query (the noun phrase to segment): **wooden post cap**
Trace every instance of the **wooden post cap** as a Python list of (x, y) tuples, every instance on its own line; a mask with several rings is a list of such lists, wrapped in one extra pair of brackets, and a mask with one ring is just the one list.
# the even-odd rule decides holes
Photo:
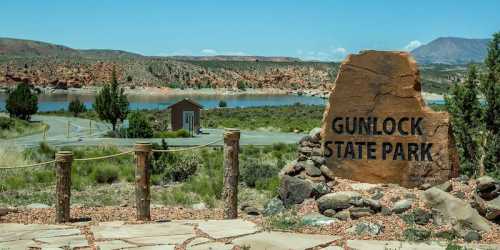
[(55, 155), (55, 159), (56, 161), (60, 161), (65, 162), (72, 161), (73, 156), (73, 152), (71, 151), (58, 151)]
[(150, 152), (152, 149), (152, 144), (149, 142), (136, 142), (134, 146), (134, 151), (137, 152)]
[(240, 130), (235, 128), (226, 128), (224, 134), (224, 139), (225, 141), (230, 140), (239, 140), (240, 136)]

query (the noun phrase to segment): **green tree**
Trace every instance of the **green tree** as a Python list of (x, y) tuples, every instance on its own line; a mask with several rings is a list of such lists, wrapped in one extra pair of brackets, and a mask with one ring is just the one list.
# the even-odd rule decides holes
[(500, 91), (500, 32), (496, 32), (493, 36), (488, 49), (488, 54), (485, 60), (485, 64), (487, 67), (487, 71), (486, 75), (482, 80), (480, 90), (485, 99), (484, 118), (485, 127), (484, 146), (484, 156), (483, 161), (484, 167), (487, 172), (494, 172), (500, 170)]
[(69, 103), (68, 110), (73, 113), (74, 117), (76, 117), (81, 113), (86, 111), (86, 108), (83, 102), (80, 101), (79, 98), (76, 98)]
[(479, 170), (478, 165), (480, 157), (480, 147), (481, 119), (481, 106), (478, 97), (478, 90), (477, 85), (478, 81), (477, 68), (472, 64), (469, 68), (468, 77), (464, 83), (458, 83), (452, 88), (450, 96), (445, 96), (446, 105), (448, 111), (451, 115), (454, 135), (459, 147), (460, 163), (462, 172), (469, 175), (477, 175)]
[(227, 102), (223, 100), (220, 100), (218, 106), (222, 108), (223, 107), (227, 107)]
[(105, 84), (99, 92), (96, 97), (94, 105), (94, 109), (98, 115), (100, 119), (111, 123), (114, 131), (116, 130), (116, 125), (118, 121), (122, 121), (126, 118), (129, 111), (128, 107), (129, 103), (123, 89), (118, 86), (118, 84), (115, 70), (113, 68), (112, 75), (112, 79), (110, 84)]
[(35, 114), (38, 110), (38, 97), (31, 92), (30, 86), (26, 83), (20, 83), (13, 91), (9, 92), (8, 97), (6, 101), (6, 109), (11, 117), (16, 117), (25, 120), (30, 121), (31, 115)]
[(153, 137), (153, 130), (146, 116), (142, 113), (138, 111), (135, 111), (130, 114), (128, 119), (129, 125), (128, 129), (127, 130), (128, 136), (131, 138), (149, 138)]

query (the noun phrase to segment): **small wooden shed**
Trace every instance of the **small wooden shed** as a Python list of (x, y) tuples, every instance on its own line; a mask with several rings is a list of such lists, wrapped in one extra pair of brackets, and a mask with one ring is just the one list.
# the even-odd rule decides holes
[(200, 128), (200, 112), (203, 107), (199, 104), (191, 99), (186, 98), (174, 104), (173, 104), (168, 107), (171, 111), (171, 127), (173, 131), (179, 130), (180, 129), (184, 129), (191, 133), (189, 134), (194, 134), (198, 132)]

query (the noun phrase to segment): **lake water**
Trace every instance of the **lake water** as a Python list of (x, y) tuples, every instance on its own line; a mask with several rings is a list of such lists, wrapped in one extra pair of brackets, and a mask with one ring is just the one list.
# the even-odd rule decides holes
[[(218, 107), (219, 101), (222, 100), (226, 101), (228, 107), (246, 107), (269, 106), (280, 106), (291, 105), (298, 103), (309, 105), (325, 105), (328, 100), (318, 97), (290, 95), (197, 95), (153, 96), (128, 95), (128, 99), (130, 103), (130, 109), (134, 110), (149, 109), (147, 110), (164, 109), (184, 98), (190, 98), (201, 104), (205, 109)], [(78, 98), (85, 103), (87, 108), (91, 108), (94, 98), (94, 94), (77, 94), (72, 93), (68, 94), (39, 94), (39, 111), (55, 111), (63, 109), (67, 110), (68, 104), (71, 100)], [(0, 93), (0, 111), (5, 111), (5, 101), (8, 96), (4, 93)], [(444, 100), (436, 100), (434, 101), (427, 101), (427, 103), (444, 104)]]
[[(128, 95), (128, 99), (130, 103), (130, 108), (134, 110), (141, 109), (164, 109), (182, 99), (187, 98), (194, 100), (204, 106), (204, 108), (214, 108), (218, 106), (220, 100), (226, 101), (228, 107), (245, 107), (268, 106), (275, 106), (292, 105), (296, 103), (311, 105), (325, 105), (327, 100), (318, 97), (289, 95), (190, 95), (168, 96), (150, 96)], [(67, 94), (39, 94), (39, 111), (55, 111), (63, 109), (67, 109), (69, 102), (77, 97), (84, 102), (87, 108), (91, 108), (94, 100), (94, 95), (90, 94), (76, 94), (71, 93)], [(5, 93), (0, 93), (0, 110), (5, 112), (5, 103), (7, 96)]]

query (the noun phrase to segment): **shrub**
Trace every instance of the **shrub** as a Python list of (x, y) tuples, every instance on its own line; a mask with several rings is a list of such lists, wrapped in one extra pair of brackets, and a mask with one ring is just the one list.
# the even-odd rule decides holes
[(220, 100), (218, 105), (220, 108), (227, 107), (227, 102), (223, 100)]
[(245, 182), (249, 187), (255, 187), (258, 180), (263, 180), (271, 178), (277, 176), (280, 169), (275, 165), (267, 163), (255, 158), (251, 158), (246, 161), (243, 161), (242, 165), (240, 169), (241, 173), (240, 174), (241, 181)]
[(186, 138), (191, 137), (190, 133), (186, 130), (182, 129), (174, 131), (162, 131), (155, 133), (155, 138)]
[(12, 128), (13, 126), (14, 128), (14, 120), (11, 119), (6, 117), (0, 117), (0, 129), (4, 130), (8, 130)]
[[(169, 181), (179, 182), (180, 181), (185, 181), (189, 177), (195, 173), (200, 166), (201, 159), (192, 153), (188, 155), (180, 155), (173, 158), (175, 162), (169, 163), (160, 160), (161, 163), (155, 163), (158, 164), (166, 164), (163, 166), (164, 172), (164, 180)], [(161, 159), (165, 159), (168, 157), (160, 158)]]
[(424, 241), (429, 239), (431, 235), (431, 231), (424, 229), (410, 228), (408, 228), (404, 230), (403, 235), (405, 239), (405, 240), (412, 241)]
[(153, 137), (153, 130), (146, 116), (140, 112), (138, 111), (134, 111), (136, 112), (132, 112), (129, 116), (129, 126), (127, 130), (128, 136), (131, 138), (149, 138)]
[(114, 182), (118, 180), (119, 174), (120, 171), (118, 166), (111, 164), (103, 164), (98, 167), (94, 169), (93, 177), (96, 183), (107, 183), (109, 184)]
[(6, 101), (6, 105), (5, 107), (8, 112), (10, 116), (19, 118), (23, 120), (30, 120), (31, 115), (35, 114), (38, 110), (38, 97), (31, 92), (30, 86), (26, 83), (22, 83), (17, 86), (15, 90), (10, 92)]
[(68, 108), (69, 112), (74, 113), (72, 114), (76, 117), (81, 113), (82, 113), (86, 111), (86, 107), (85, 107), (84, 103), (82, 103), (78, 98), (76, 99), (71, 101), (69, 104)]

